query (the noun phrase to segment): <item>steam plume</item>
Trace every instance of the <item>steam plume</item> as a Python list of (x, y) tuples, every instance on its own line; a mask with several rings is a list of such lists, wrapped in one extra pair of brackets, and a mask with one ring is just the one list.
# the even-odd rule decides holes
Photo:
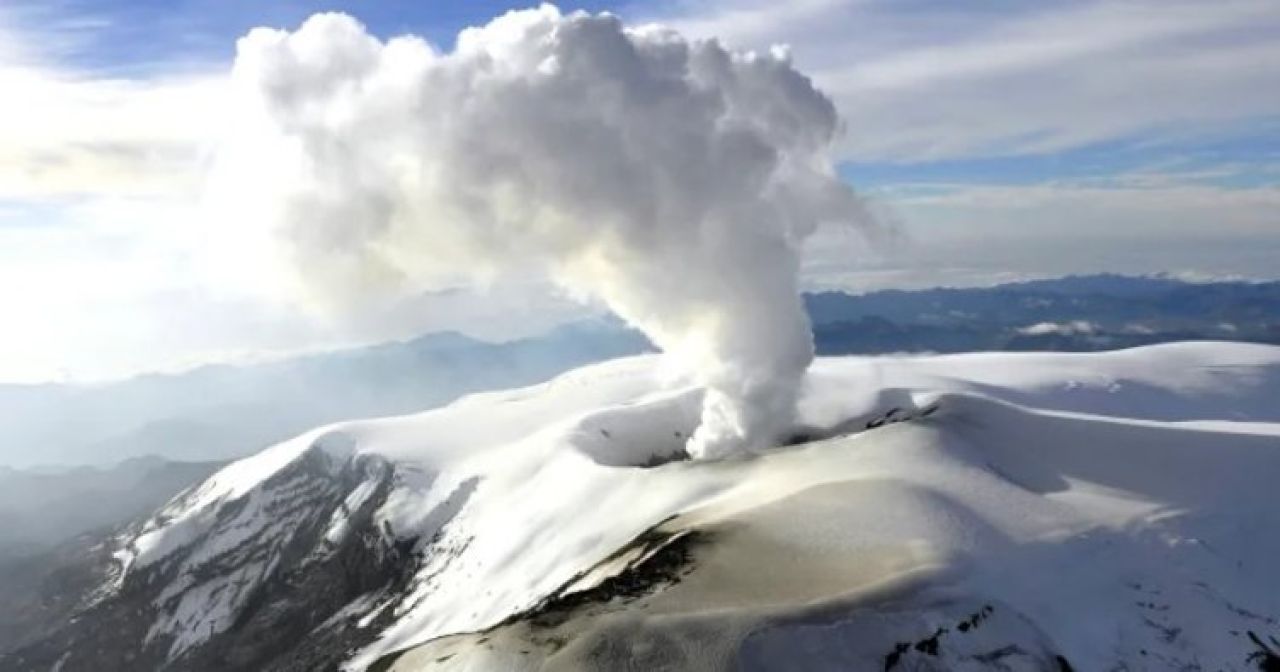
[(570, 14), (547, 6), (512, 13), (460, 33), (455, 51), (444, 54), (412, 35), (382, 42), (344, 14), (316, 14), (293, 33), (258, 28), (240, 40), (232, 78), (239, 96), (260, 123), (240, 139), (254, 159), (228, 172), (240, 179), (225, 197), (257, 203), (311, 295), (350, 301), (388, 289), (427, 289), (533, 270), (579, 295), (598, 299), (688, 366), (707, 388), (701, 425), (687, 446), (694, 457), (715, 457), (768, 445), (789, 427), (803, 374), (813, 357), (812, 338), (798, 288), (799, 245), (821, 222), (861, 223), (866, 216), (851, 191), (835, 177), (827, 151), (838, 128), (834, 107), (778, 50), (767, 54), (732, 52), (714, 41), (692, 42), (660, 27), (627, 28), (613, 15)]

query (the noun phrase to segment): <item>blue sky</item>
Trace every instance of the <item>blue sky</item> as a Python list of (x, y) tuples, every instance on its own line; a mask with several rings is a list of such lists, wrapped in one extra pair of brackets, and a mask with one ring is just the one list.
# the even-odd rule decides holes
[[(230, 0), (78, 0), (30, 3), (13, 11), (16, 23), (33, 34), (62, 34), (76, 43), (61, 54), (65, 61), (87, 69), (123, 74), (152, 74), (182, 66), (198, 66), (230, 62), (234, 55), (235, 40), (253, 27), (295, 28), (309, 16), (317, 12), (340, 11), (359, 18), (372, 32), (385, 37), (409, 33), (419, 35), (442, 47), (450, 47), (458, 31), (469, 26), (481, 24), (506, 10), (528, 6), (490, 0), (442, 2), (383, 1), (325, 2)], [(583, 2), (573, 6), (590, 11), (619, 10), (619, 3)]]
[[(900, 245), (870, 247), (836, 233), (817, 237), (805, 269), (810, 286), (850, 288), (986, 283), (1015, 277), (1093, 271), (1185, 273), (1194, 276), (1275, 277), (1272, 251), (1280, 251), (1280, 6), (1270, 0), (955, 3), (932, 0), (799, 0), (783, 3), (748, 0), (568, 3), (562, 9), (612, 10), (628, 22), (663, 22), (693, 37), (716, 37), (743, 49), (789, 44), (795, 61), (834, 100), (847, 128), (837, 149), (841, 175), (900, 223)], [(577, 313), (542, 287), (501, 288), (492, 314), (445, 305), (410, 320), (388, 317), (358, 325), (316, 325), (295, 314), (225, 293), (200, 274), (202, 233), (188, 223), (222, 119), (220, 108), (237, 38), (256, 25), (292, 29), (317, 10), (349, 12), (382, 38), (412, 32), (447, 50), (459, 30), (519, 5), (500, 2), (253, 2), (246, 0), (10, 1), (0, 5), (0, 86), (8, 91), (0, 115), (0, 306), (12, 324), (0, 338), (0, 380), (89, 379), (230, 357), (380, 340), (437, 328), (455, 328), (486, 336), (511, 333), (502, 315), (512, 306), (540, 306), (559, 319)]]
[(1198, 183), (1243, 188), (1276, 184), (1280, 177), (1280, 127), (1261, 118), (1237, 128), (1195, 137), (1162, 139), (1157, 135), (1147, 133), (1050, 152), (984, 155), (949, 159), (902, 162), (848, 160), (841, 167), (843, 175), (851, 182), (865, 189), (923, 184), (967, 185), (972, 184), (1031, 184), (1048, 182), (1095, 183), (1115, 183), (1141, 175), (1159, 174)]

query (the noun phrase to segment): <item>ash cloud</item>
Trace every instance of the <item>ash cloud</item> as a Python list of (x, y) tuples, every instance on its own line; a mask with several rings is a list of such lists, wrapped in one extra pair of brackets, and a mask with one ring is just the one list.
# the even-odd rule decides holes
[(381, 41), (345, 14), (316, 14), (294, 32), (256, 29), (240, 40), (232, 80), (244, 121), (222, 158), (223, 198), (241, 205), (241, 219), (268, 231), (305, 294), (322, 303), (352, 304), (389, 292), (429, 290), (532, 272), (549, 278), (576, 296), (601, 301), (689, 370), (706, 389), (701, 425), (687, 446), (692, 456), (712, 458), (769, 446), (790, 426), (802, 377), (813, 357), (811, 331), (798, 294), (799, 246), (822, 223), (869, 226), (870, 218), (853, 192), (836, 177), (828, 154), (840, 126), (832, 103), (793, 67), (785, 52), (734, 52), (714, 41), (691, 41), (658, 26), (627, 27), (612, 15), (568, 14), (545, 6), (511, 13), (460, 34), (454, 51), (445, 54), (413, 35)]

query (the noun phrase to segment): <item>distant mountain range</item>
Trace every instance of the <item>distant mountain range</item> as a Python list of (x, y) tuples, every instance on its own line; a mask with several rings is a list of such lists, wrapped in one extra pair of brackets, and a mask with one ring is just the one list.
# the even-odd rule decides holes
[(0, 385), (0, 466), (109, 464), (132, 457), (154, 455), (179, 460), (224, 459), (246, 455), (315, 426), (351, 418), (403, 414), (437, 406), (471, 392), (530, 384), (583, 364), (643, 351), (649, 346), (643, 337), (611, 323), (566, 325), (539, 337), (494, 344), (450, 332), (429, 334), (412, 340), (303, 356), (252, 365), (212, 365), (177, 374), (150, 375), (99, 385)]
[(71, 568), (101, 557), (105, 553), (101, 540), (119, 532), (120, 526), (157, 509), (177, 493), (207, 478), (226, 463), (220, 462), (178, 462), (155, 457), (132, 458), (106, 468), (80, 467), (62, 470), (17, 470), (0, 466), (0, 606), (0, 642), (15, 642), (60, 622), (74, 605), (63, 597), (84, 587), (83, 582)]
[(203, 479), (222, 466), (224, 462), (179, 462), (156, 457), (130, 458), (108, 468), (79, 467), (60, 471), (18, 470), (0, 467), (0, 561), (4, 560), (12, 549), (48, 546), (76, 535), (150, 512), (180, 490)]
[(860, 295), (831, 292), (807, 295), (806, 304), (815, 326), (815, 341), (820, 354), (844, 354), (931, 351), (940, 352), (1027, 350), (1092, 351), (1184, 340), (1226, 340), (1280, 344), (1280, 282), (1257, 283), (1241, 282), (1189, 283), (1170, 278), (1096, 275), (1017, 283), (984, 288), (883, 291)]
[[(652, 349), (644, 337), (616, 320), (600, 320), (563, 326), (542, 336), (501, 343), (484, 342), (455, 333), (435, 333), (408, 341), (295, 357), (263, 364), (207, 366), (174, 375), (150, 375), (103, 385), (0, 385), (0, 466), (109, 464), (132, 457), (154, 454), (177, 460), (217, 460), (246, 455), (317, 425), (350, 418), (402, 414), (440, 405), (469, 392), (526, 385), (580, 365)], [(813, 325), (819, 355), (992, 350), (1101, 350), (1172, 341), (1206, 339), (1280, 343), (1280, 283), (1189, 283), (1170, 278), (1094, 275), (1001, 285), (987, 288), (884, 291), (858, 295), (835, 292), (810, 294), (804, 297)]]

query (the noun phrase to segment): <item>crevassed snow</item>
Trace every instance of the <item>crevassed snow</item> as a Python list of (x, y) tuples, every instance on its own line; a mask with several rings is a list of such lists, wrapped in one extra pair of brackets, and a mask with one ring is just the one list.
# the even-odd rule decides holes
[(378, 486), (377, 480), (365, 480), (349, 493), (338, 509), (334, 511), (324, 535), (324, 539), (331, 544), (339, 544), (350, 531), (350, 523), (349, 519), (352, 513), (360, 508), (372, 497)]
[(128, 567), (135, 564), (140, 567), (156, 561), (206, 535), (215, 521), (216, 514), (222, 504), (242, 498), (312, 447), (325, 432), (322, 427), (230, 464), (216, 473), (193, 491), (179, 498), (163, 509), (129, 544), (119, 559)]
[[(341, 424), (300, 437), (227, 468), (135, 541), (139, 562), (153, 562), (177, 548), (235, 538), (236, 529), (212, 530), (204, 522), (221, 502), (242, 498), (324, 436), (341, 436), (336, 455), (375, 453), (395, 465), (395, 486), (377, 514), (378, 525), (402, 538), (416, 537), (426, 559), (406, 596), (366, 607), (393, 610), (395, 622), (348, 664), (358, 670), (381, 656), (440, 636), (485, 628), (528, 608), (659, 521), (676, 514), (707, 522), (749, 513), (771, 545), (792, 549), (776, 558), (779, 567), (862, 567), (861, 573), (829, 570), (829, 584), (813, 578), (771, 596), (762, 587), (717, 597), (715, 581), (701, 588), (696, 575), (665, 599), (795, 600), (807, 590), (850, 589), (871, 574), (938, 566), (969, 589), (1014, 600), (1058, 638), (1057, 644), (1090, 670), (1140, 650), (1213, 659), (1235, 654), (1240, 642), (1194, 619), (1224, 623), (1238, 612), (1280, 614), (1280, 596), (1249, 591), (1280, 559), (1272, 485), (1280, 460), (1280, 348), (1227, 343), (1188, 343), (1092, 354), (988, 353), (932, 357), (835, 358), (815, 362), (799, 410), (798, 427), (813, 437), (857, 430), (892, 410), (940, 409), (926, 419), (730, 462), (680, 462), (637, 468), (680, 447), (698, 415), (699, 392), (664, 374), (658, 357), (635, 357), (588, 367), (531, 388), (468, 397), (450, 406), (416, 415)], [(1133, 602), (1178, 605), (1187, 621), (1159, 630), (1165, 610), (1134, 617)], [(1082, 625), (1082, 613), (1102, 604), (1116, 613)], [(353, 508), (369, 494), (358, 489), (347, 495)], [(205, 629), (226, 610), (190, 624)], [(342, 535), (344, 522), (334, 519), (329, 533)], [(176, 616), (169, 629), (181, 631), (186, 620)], [(181, 641), (199, 640), (198, 628)]]
[[(144, 525), (141, 531), (115, 554), (123, 568), (115, 584), (120, 585), (129, 573), (169, 559), (180, 549), (186, 550), (174, 571), (174, 579), (161, 590), (155, 601), (158, 615), (147, 634), (148, 642), (160, 635), (171, 636), (170, 656), (176, 656), (231, 626), (258, 586), (268, 579), (279, 562), (279, 550), (315, 513), (311, 506), (335, 493), (335, 483), (298, 474), (273, 481), (287, 467), (309, 453), (323, 457), (316, 462), (335, 476), (354, 456), (354, 441), (340, 431), (320, 428), (228, 466), (194, 489), (178, 497)], [(343, 503), (350, 507), (358, 506), (377, 486), (368, 480), (360, 482)], [(340, 506), (330, 523), (329, 536), (338, 539), (344, 531), (345, 520), (338, 514), (352, 510)]]

